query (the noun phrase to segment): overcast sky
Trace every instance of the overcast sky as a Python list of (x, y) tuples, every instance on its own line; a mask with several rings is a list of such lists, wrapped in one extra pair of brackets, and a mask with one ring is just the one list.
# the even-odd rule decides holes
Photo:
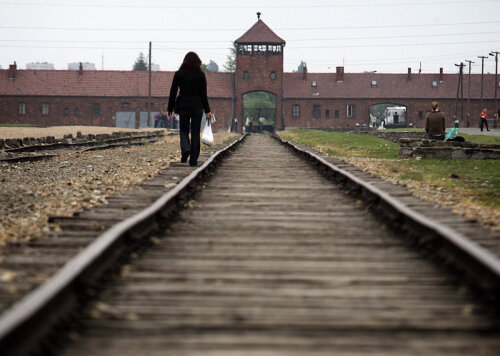
[[(204, 63), (214, 60), (222, 70), (231, 44), (257, 21), (256, 11), (262, 12), (261, 18), (275, 33), (286, 41), (284, 53), (284, 69), (289, 72), (296, 70), (301, 60), (306, 61), (309, 72), (334, 72), (336, 66), (344, 65), (346, 72), (376, 71), (386, 73), (405, 73), (410, 66), (415, 74), (421, 65), (423, 73), (438, 72), (441, 66), (447, 73), (456, 72), (455, 65), (467, 59), (475, 62), (472, 66), (472, 73), (481, 73), (481, 61), (478, 57), (500, 49), (500, 0), (341, 0), (337, 1), (317, 0), (262, 0), (248, 1), (224, 0), (156, 1), (78, 0), (0, 0), (0, 66), (4, 69), (15, 61), (21, 69), (29, 62), (52, 62), (56, 69), (66, 69), (69, 62), (95, 62), (96, 69), (115, 70), (130, 70), (141, 51), (147, 56), (149, 40), (153, 43), (153, 63), (160, 65), (161, 70), (177, 70), (186, 52), (192, 50), (197, 52)], [(495, 63), (492, 56), (485, 60), (485, 72), (495, 72)]]

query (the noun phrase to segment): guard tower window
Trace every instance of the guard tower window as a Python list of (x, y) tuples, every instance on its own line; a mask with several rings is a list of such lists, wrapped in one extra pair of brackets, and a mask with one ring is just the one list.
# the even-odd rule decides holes
[(300, 117), (300, 105), (296, 105), (298, 104), (292, 106), (292, 116), (295, 117)]
[(314, 105), (313, 108), (313, 117), (316, 118), (320, 118), (321, 116), (321, 106), (319, 105)]
[(248, 71), (244, 71), (243, 74), (243, 79), (245, 80), (249, 78), (249, 75)]
[(276, 79), (276, 72), (275, 71), (271, 71), (270, 76), (271, 79), (274, 80)]

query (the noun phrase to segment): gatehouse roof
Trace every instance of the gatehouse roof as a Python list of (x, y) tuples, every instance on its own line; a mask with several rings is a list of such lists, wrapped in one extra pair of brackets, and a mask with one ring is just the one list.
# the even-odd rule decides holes
[(254, 25), (241, 36), (234, 42), (241, 44), (258, 43), (285, 44), (286, 42), (270, 29), (263, 21), (259, 19)]

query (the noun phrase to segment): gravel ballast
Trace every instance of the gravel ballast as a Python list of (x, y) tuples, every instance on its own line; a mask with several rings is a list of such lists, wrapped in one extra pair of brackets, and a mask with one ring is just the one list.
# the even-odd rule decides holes
[[(168, 169), (171, 162), (180, 162), (179, 136), (168, 136), (156, 143), (140, 146), (120, 147), (116, 149), (78, 153), (69, 153), (44, 161), (0, 164), (0, 184), (2, 191), (0, 198), (0, 246), (10, 242), (20, 242), (39, 237), (57, 227), (48, 225), (49, 216), (70, 216), (75, 212), (105, 203), (107, 198), (119, 190), (128, 190), (146, 180), (151, 179), (161, 170)], [(63, 135), (78, 131), (85, 133), (81, 127), (57, 128), (57, 135)], [(117, 131), (116, 128), (99, 128), (85, 128), (86, 133), (109, 133)], [(219, 133), (214, 135), (217, 143), (229, 137), (227, 133)], [(24, 128), (19, 128), (25, 136), (36, 137)], [(56, 135), (56, 130), (52, 129), (50, 135)], [(44, 131), (39, 135), (48, 135)]]

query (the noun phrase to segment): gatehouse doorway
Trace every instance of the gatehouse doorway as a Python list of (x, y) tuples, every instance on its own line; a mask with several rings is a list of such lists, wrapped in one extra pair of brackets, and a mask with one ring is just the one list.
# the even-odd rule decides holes
[(263, 129), (265, 131), (274, 132), (276, 120), (276, 95), (265, 91), (256, 91), (243, 94), (243, 110), (242, 125), (245, 125), (246, 119), (250, 117), (251, 124), (248, 128), (250, 132), (260, 132), (259, 122), (259, 118), (264, 118)]

